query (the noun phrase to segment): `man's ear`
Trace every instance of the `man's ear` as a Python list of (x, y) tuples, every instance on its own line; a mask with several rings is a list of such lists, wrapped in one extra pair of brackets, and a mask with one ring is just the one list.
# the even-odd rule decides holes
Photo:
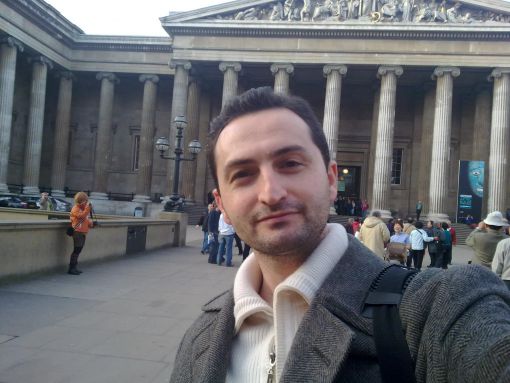
[(338, 168), (336, 162), (332, 161), (330, 161), (327, 171), (328, 181), (329, 186), (330, 190), (330, 202), (332, 202), (336, 199), (338, 191), (337, 189), (338, 177)]
[(217, 205), (223, 214), (223, 217), (226, 223), (231, 225), (232, 224), (231, 221), (226, 212), (223, 203), (222, 198), (218, 190), (216, 188), (214, 189), (213, 189), (212, 193), (215, 199)]

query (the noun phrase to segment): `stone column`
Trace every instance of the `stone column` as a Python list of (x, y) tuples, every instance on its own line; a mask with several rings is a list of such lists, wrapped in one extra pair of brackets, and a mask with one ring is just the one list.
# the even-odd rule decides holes
[(372, 211), (377, 210), (381, 212), (382, 217), (387, 218), (391, 217), (389, 209), (390, 204), (391, 182), (391, 170), (393, 154), (393, 143), (395, 116), (396, 98), (397, 78), (403, 73), (403, 69), (399, 66), (381, 66), (378, 70), (378, 76), (381, 80), (380, 96), (378, 118), (374, 168), (373, 194), (371, 203)]
[[(169, 140), (170, 146), (168, 155), (173, 155), (174, 153), (176, 136), (176, 129), (173, 129), (173, 123), (176, 116), (187, 116), (187, 110), (188, 88), (189, 72), (192, 67), (191, 63), (187, 61), (173, 60), (170, 65), (175, 71), (172, 99), (171, 114), (169, 133)], [(162, 203), (167, 202), (172, 191), (174, 169), (175, 161), (171, 160), (167, 160), (167, 178), (169, 181), (167, 187), (167, 194), (163, 199)]]
[(143, 74), (139, 76), (139, 81), (144, 83), (144, 88), (142, 110), (141, 127), (138, 170), (136, 182), (136, 194), (132, 202), (151, 202), (150, 198), (152, 177), (152, 172), (154, 148), (155, 115), (159, 77), (155, 75)]
[[(187, 127), (184, 131), (184, 149), (185, 157), (188, 158), (192, 155), (188, 151), (188, 145), (192, 140), (199, 139), (199, 124), (200, 102), (200, 87), (196, 79), (192, 79), (190, 82), (188, 92), (188, 96), (187, 119), (188, 123)], [(187, 200), (195, 201), (194, 194), (197, 169), (197, 160), (193, 161), (185, 161), (182, 163), (183, 167), (182, 178), (182, 187), (181, 192)]]
[(436, 80), (436, 93), (432, 147), (431, 167), (430, 172), (429, 203), (428, 219), (440, 222), (448, 219), (447, 210), (449, 175), (448, 170), (449, 170), (451, 135), (452, 104), (453, 88), (453, 78), (460, 76), (460, 69), (455, 67), (437, 67), (434, 71), (433, 76)]
[(489, 167), (488, 198), (488, 213), (495, 211), (499, 211), (505, 214), (506, 208), (506, 195), (509, 141), (510, 125), (510, 68), (497, 68), (490, 74), (494, 81), (493, 93), (492, 114), (490, 142)]
[(108, 172), (110, 164), (112, 120), (115, 84), (119, 82), (118, 78), (113, 73), (107, 72), (101, 72), (96, 75), (96, 79), (101, 81), (98, 122), (96, 144), (94, 170), (93, 191), (90, 196), (91, 199), (96, 199), (103, 200), (107, 199), (108, 176)]
[(43, 56), (39, 56), (30, 60), (32, 63), (32, 81), (30, 97), (30, 104), (26, 143), (25, 150), (23, 184), (24, 184), (23, 193), (29, 195), (39, 195), (39, 181), (41, 153), (43, 134), (43, 130), (45, 102), (47, 74), (48, 68), (52, 69), (52, 64), (50, 60)]
[[(424, 206), (424, 211), (429, 211), (429, 202), (430, 176), (432, 149), (432, 142), (434, 126), (434, 116), (435, 96), (436, 90), (433, 82), (428, 82), (424, 84), (424, 98), (422, 120), (422, 131), (420, 149), (419, 169), (418, 178), (418, 196), (417, 200), (422, 202)], [(410, 215), (414, 215), (415, 211), (415, 205), (418, 201), (412, 201), (410, 211)]]
[(220, 71), (224, 73), (223, 91), (222, 100), (222, 108), (230, 98), (237, 96), (238, 86), (238, 74), (242, 68), (240, 63), (228, 62), (220, 62), (219, 67)]
[(51, 186), (52, 190), (51, 194), (55, 197), (65, 197), (64, 186), (65, 186), (66, 168), (69, 147), (68, 147), (70, 123), (71, 111), (71, 106), (73, 83), (74, 75), (70, 72), (65, 71), (60, 73), (60, 79), (58, 100), (57, 107), (57, 114), (55, 128), (52, 169), (51, 178)]
[(13, 100), (15, 84), (16, 66), (17, 54), (18, 50), (22, 52), (24, 48), (20, 42), (11, 37), (6, 37), (0, 40), (0, 132), (0, 193), (9, 193), (7, 185), (8, 163), (9, 158), (12, 118)]
[(291, 64), (278, 64), (276, 63), (271, 65), (270, 69), (275, 78), (274, 87), (274, 92), (280, 94), (289, 94), (289, 76), (293, 74), (294, 70), (294, 66)]
[(340, 120), (340, 110), (341, 94), (342, 78), (347, 72), (347, 67), (344, 65), (324, 65), (323, 70), (324, 76), (327, 77), (324, 113), (323, 128), (328, 144), (331, 160), (336, 161), (338, 138), (338, 132)]

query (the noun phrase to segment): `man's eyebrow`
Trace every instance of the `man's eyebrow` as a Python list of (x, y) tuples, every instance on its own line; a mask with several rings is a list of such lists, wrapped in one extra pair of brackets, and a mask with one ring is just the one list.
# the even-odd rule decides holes
[[(269, 157), (278, 157), (284, 155), (288, 153), (297, 152), (305, 152), (305, 148), (300, 145), (291, 145), (289, 146), (283, 147), (269, 153)], [(226, 172), (234, 168), (253, 163), (256, 161), (249, 158), (241, 158), (239, 159), (235, 159), (230, 161), (225, 164), (225, 168)]]

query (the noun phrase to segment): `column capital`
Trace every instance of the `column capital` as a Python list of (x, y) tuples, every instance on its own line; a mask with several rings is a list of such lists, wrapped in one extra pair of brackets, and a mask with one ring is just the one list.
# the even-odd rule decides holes
[(223, 72), (227, 71), (227, 69), (231, 68), (236, 72), (240, 72), (242, 68), (241, 64), (238, 62), (221, 62), (219, 65), (219, 69), (222, 73)]
[(184, 60), (172, 60), (169, 62), (169, 66), (171, 69), (175, 69), (178, 67), (182, 67), (184, 70), (189, 71), (192, 69), (192, 65), (191, 62)]
[(275, 63), (271, 65), (270, 69), (273, 75), (277, 75), (275, 74), (279, 72), (277, 71), (283, 70), (288, 74), (290, 75), (294, 73), (294, 67), (292, 64), (288, 63)]
[(380, 66), (379, 68), (378, 66), (377, 77), (379, 78), (388, 74), (393, 73), (398, 77), (402, 75), (403, 73), (403, 68), (400, 66)]
[(106, 79), (113, 83), (118, 84), (120, 81), (116, 75), (114, 73), (110, 72), (100, 72), (96, 74), (96, 79), (102, 81), (100, 80)]
[(436, 67), (434, 70), (432, 77), (433, 80), (446, 74), (450, 74), (452, 77), (456, 77), (460, 76), (460, 69), (457, 67)]
[(342, 76), (346, 75), (347, 71), (348, 70), (346, 65), (332, 64), (325, 64), (323, 68), (323, 73), (325, 77), (326, 77), (332, 73), (332, 72), (337, 71)]
[(1, 38), (0, 39), (0, 44), (5, 44), (11, 47), (14, 47), (18, 49), (18, 51), (23, 52), (24, 50), (24, 45), (18, 40), (13, 37), (9, 36), (5, 36)]
[(492, 81), (495, 78), (500, 78), (506, 75), (510, 74), (510, 68), (506, 67), (501, 67), (503, 68), (495, 68), (488, 77), (488, 81)]
[(159, 76), (150, 74), (141, 74), (139, 77), (139, 81), (143, 83), (150, 81), (156, 84), (159, 82)]
[(56, 75), (57, 78), (63, 78), (69, 80), (75, 81), (76, 79), (76, 77), (73, 72), (69, 71), (59, 71)]
[(28, 61), (30, 62), (28, 63), (39, 63), (45, 65), (51, 70), (53, 67), (53, 63), (51, 60), (44, 56), (40, 55), (37, 56), (29, 57)]

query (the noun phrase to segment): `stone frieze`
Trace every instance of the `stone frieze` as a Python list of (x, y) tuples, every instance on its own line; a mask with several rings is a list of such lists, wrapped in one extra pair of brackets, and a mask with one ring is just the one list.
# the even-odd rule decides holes
[(284, 0), (267, 4), (251, 7), (234, 12), (220, 14), (212, 16), (208, 20), (235, 20), (279, 22), (335, 22), (385, 23), (451, 23), (455, 24), (510, 23), (510, 15), (492, 11), (457, 2), (442, 0), (432, 1), (424, 0)]

